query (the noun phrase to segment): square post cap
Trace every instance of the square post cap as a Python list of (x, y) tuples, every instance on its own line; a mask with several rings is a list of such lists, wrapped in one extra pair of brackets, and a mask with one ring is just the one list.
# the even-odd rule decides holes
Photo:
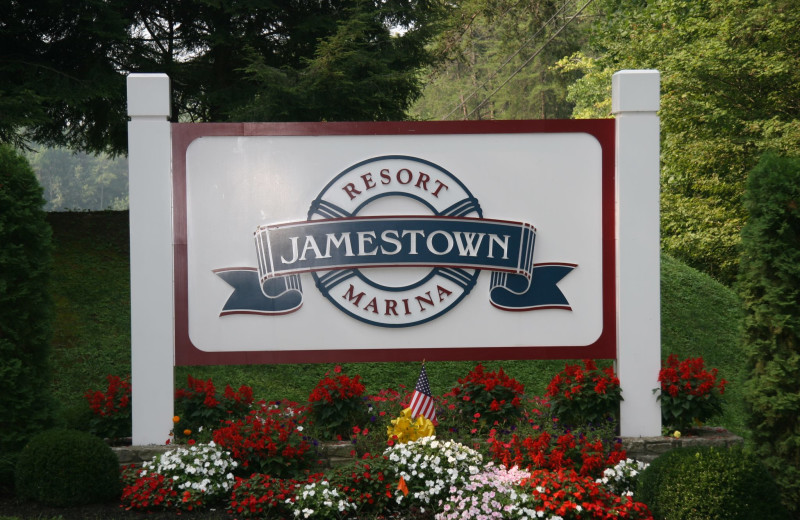
[(615, 73), (612, 77), (612, 113), (617, 114), (623, 112), (658, 112), (660, 105), (660, 72), (656, 70), (623, 70)]
[(170, 78), (164, 73), (134, 73), (127, 76), (127, 112), (129, 117), (163, 117), (167, 118), (171, 115)]

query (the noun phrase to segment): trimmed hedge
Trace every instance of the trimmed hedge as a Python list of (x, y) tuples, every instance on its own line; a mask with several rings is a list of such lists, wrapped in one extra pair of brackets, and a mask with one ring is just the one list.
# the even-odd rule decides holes
[(743, 452), (741, 448), (689, 447), (672, 450), (656, 459), (641, 473), (635, 498), (647, 504), (656, 520), (789, 520), (788, 513), (781, 503), (779, 490), (766, 468), (755, 458)]

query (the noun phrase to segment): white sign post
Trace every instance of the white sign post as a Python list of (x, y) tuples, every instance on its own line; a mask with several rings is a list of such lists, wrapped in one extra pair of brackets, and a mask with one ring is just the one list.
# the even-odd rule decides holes
[[(660, 366), (658, 166), (658, 71), (625, 71), (613, 76), (615, 120), (580, 121), (170, 125), (169, 77), (162, 74), (132, 74), (128, 79), (131, 257), (133, 444), (164, 444), (173, 421), (174, 364), (297, 362), (313, 355), (313, 360), (390, 361), (419, 359), (529, 359), (612, 358), (616, 355), (623, 392), (621, 427), (623, 437), (660, 434), (660, 410), (653, 394)], [(488, 257), (478, 262), (471, 258), (483, 250), (455, 247), (456, 242), (487, 236)], [(336, 238), (335, 247), (347, 251), (345, 264), (317, 248), (325, 236)], [(506, 251), (519, 246), (515, 265), (501, 265), (492, 252), (492, 243)], [(261, 293), (269, 300), (303, 295), (303, 300), (262, 308)], [(338, 330), (339, 343), (325, 342), (314, 331)], [(373, 258), (362, 266), (345, 245), (356, 247)], [(258, 271), (252, 233), (261, 241)], [(416, 312), (420, 317), (402, 324), (396, 318)], [(414, 279), (433, 280), (431, 287), (399, 280)], [(381, 299), (363, 294), (388, 286)], [(292, 267), (274, 272), (275, 258)], [(398, 260), (405, 243), (410, 261)], [(407, 244), (407, 236), (429, 238)], [(342, 245), (352, 233), (359, 241)], [(307, 255), (317, 263), (301, 266)]]
[(174, 313), (173, 270), (172, 193), (170, 105), (170, 82), (166, 74), (133, 74), (127, 78), (129, 128), (129, 197), (130, 219), (131, 299), (132, 441), (135, 445), (165, 444), (172, 426), (173, 406)]
[(661, 436), (660, 406), (652, 390), (659, 387), (658, 374), (661, 365), (660, 296), (660, 272), (659, 125), (660, 73), (654, 70), (617, 71), (612, 80), (612, 111), (616, 118), (617, 245), (617, 342), (617, 372), (621, 383), (623, 398), (620, 413), (620, 432), (623, 437)]

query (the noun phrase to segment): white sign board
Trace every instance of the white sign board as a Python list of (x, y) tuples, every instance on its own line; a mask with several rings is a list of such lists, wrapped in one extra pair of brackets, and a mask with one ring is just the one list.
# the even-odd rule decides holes
[(173, 152), (182, 159), (176, 181), (175, 222), (185, 222), (185, 258), (181, 255), (178, 305), (185, 304), (187, 334), (183, 343), (193, 363), (204, 353), (264, 353), (262, 360), (299, 360), (296, 351), (335, 352), (335, 360), (496, 358), (501, 348), (503, 358), (561, 357), (568, 348), (574, 357), (614, 357), (613, 292), (613, 185), (611, 121), (561, 121), (557, 125), (538, 122), (464, 123), (445, 125), (409, 123), (347, 125), (348, 136), (338, 124), (266, 125), (175, 125), (182, 149)]

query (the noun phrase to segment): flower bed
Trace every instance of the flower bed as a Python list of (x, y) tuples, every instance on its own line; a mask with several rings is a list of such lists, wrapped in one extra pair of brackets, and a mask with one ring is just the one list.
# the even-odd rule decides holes
[[(586, 359), (582, 365), (567, 365), (564, 371), (555, 375), (544, 397), (526, 397), (523, 386), (501, 370), (489, 371), (479, 364), (446, 394), (436, 399), (438, 411), (434, 421), (411, 415), (409, 392), (387, 389), (368, 396), (358, 375), (348, 377), (338, 366), (312, 389), (307, 404), (255, 401), (248, 386), (217, 392), (213, 382), (189, 378), (187, 388), (176, 391), (179, 414), (175, 418), (172, 446), (144, 448), (162, 452), (137, 469), (127, 469), (123, 503), (128, 509), (176, 511), (210, 507), (224, 508), (237, 518), (422, 518), (442, 520), (460, 518), (543, 518), (553, 520), (605, 518), (651, 519), (646, 506), (635, 501), (629, 492), (641, 464), (628, 458), (624, 442), (616, 437), (616, 410), (622, 397), (614, 371)], [(116, 449), (120, 455), (134, 455), (143, 448), (125, 447)], [(662, 449), (654, 441), (640, 443), (645, 450)], [(94, 406), (99, 409), (100, 396), (94, 392)], [(666, 437), (671, 447), (682, 440)]]

